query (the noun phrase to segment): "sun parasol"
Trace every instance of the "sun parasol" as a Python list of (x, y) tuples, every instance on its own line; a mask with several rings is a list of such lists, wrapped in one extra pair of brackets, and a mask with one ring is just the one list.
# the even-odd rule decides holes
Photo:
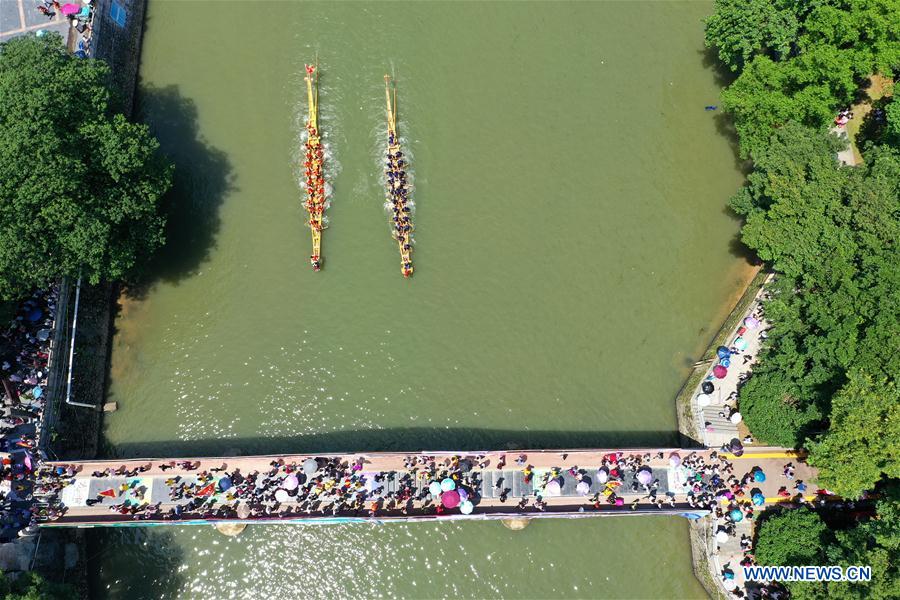
[(549, 496), (559, 496), (561, 493), (561, 487), (558, 480), (554, 479), (548, 482), (544, 489), (545, 493)]
[(453, 508), (457, 507), (460, 503), (460, 498), (459, 493), (455, 490), (451, 490), (444, 492), (441, 496), (441, 502), (445, 508)]

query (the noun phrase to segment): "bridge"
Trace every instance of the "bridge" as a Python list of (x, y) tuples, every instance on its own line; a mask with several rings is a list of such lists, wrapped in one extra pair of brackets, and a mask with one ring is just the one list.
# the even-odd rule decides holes
[[(170, 524), (398, 521), (610, 516), (644, 514), (675, 514), (697, 519), (717, 509), (750, 511), (791, 499), (781, 487), (786, 486), (793, 497), (795, 481), (814, 482), (817, 473), (796, 452), (780, 448), (747, 448), (741, 455), (674, 448), (548, 450), (285, 455), (107, 461), (45, 462), (39, 471), (34, 497), (45, 506), (41, 527), (141, 526)], [(747, 483), (736, 497), (732, 495), (731, 476)], [(782, 474), (787, 462), (795, 465), (794, 482)]]

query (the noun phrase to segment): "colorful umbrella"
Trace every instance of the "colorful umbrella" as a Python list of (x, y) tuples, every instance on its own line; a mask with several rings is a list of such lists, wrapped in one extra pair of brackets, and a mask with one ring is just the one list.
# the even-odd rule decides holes
[(650, 483), (652, 479), (652, 471), (648, 468), (643, 468), (637, 472), (637, 479), (641, 484), (646, 485)]
[(604, 467), (603, 467), (598, 470), (597, 474), (598, 482), (601, 483), (606, 483), (609, 478), (609, 474), (608, 470)]
[(460, 503), (460, 498), (459, 493), (455, 490), (451, 490), (444, 492), (441, 496), (441, 502), (445, 508), (453, 508), (457, 507)]
[(759, 320), (751, 316), (749, 316), (744, 319), (744, 325), (751, 329), (754, 329), (759, 326), (760, 322)]
[(561, 493), (561, 487), (558, 480), (554, 479), (549, 481), (545, 487), (545, 493), (549, 496), (559, 496)]
[(210, 496), (215, 492), (215, 484), (210, 483), (201, 489), (197, 492), (196, 492), (195, 496), (201, 497)]
[(719, 361), (719, 364), (727, 369), (730, 365), (730, 358), (724, 358)]
[(716, 365), (713, 369), (713, 374), (717, 379), (723, 379), (727, 374), (727, 368), (720, 364), (721, 365)]
[(441, 492), (441, 484), (436, 481), (432, 481), (429, 485), (429, 493), (433, 496), (438, 496)]
[(746, 349), (748, 344), (745, 338), (743, 337), (737, 337), (734, 341), (734, 346), (740, 350), (744, 350)]
[(315, 458), (308, 458), (302, 465), (302, 470), (306, 475), (311, 476), (315, 474), (318, 469), (318, 464)]
[(455, 481), (451, 478), (446, 478), (440, 483), (441, 491), (445, 492), (450, 491), (455, 489), (456, 485)]
[(98, 495), (111, 498), (117, 498), (117, 492), (113, 489), (111, 488), (106, 490), (100, 491)]
[(80, 6), (72, 3), (68, 3), (62, 6), (61, 11), (63, 15), (70, 15), (78, 13), (80, 10)]

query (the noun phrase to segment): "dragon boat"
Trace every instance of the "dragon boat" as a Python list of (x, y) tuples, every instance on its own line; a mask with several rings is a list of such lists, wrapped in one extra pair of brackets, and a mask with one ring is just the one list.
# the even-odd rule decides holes
[(322, 265), (321, 244), (322, 232), (324, 228), (324, 212), (326, 208), (326, 196), (323, 164), (324, 160), (324, 150), (322, 146), (318, 124), (318, 76), (317, 67), (313, 65), (306, 65), (306, 73), (305, 80), (307, 85), (308, 99), (308, 115), (305, 126), (307, 135), (305, 145), (304, 171), (306, 188), (306, 197), (305, 206), (309, 214), (309, 225), (312, 237), (312, 253), (310, 257), (310, 263), (314, 271), (319, 271)]
[(391, 214), (392, 235), (399, 247), (401, 262), (401, 272), (406, 279), (414, 273), (411, 256), (413, 226), (409, 200), (411, 188), (407, 176), (407, 163), (401, 150), (400, 141), (396, 129), (397, 106), (396, 101), (396, 89), (389, 76), (384, 75), (388, 126), (388, 142), (385, 161), (386, 195)]

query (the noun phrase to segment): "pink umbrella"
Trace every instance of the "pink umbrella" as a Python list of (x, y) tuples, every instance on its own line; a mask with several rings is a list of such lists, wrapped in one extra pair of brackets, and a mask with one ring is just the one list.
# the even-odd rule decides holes
[(299, 481), (296, 475), (291, 474), (284, 479), (282, 483), (282, 487), (286, 490), (293, 490), (297, 488), (299, 484)]
[(669, 460), (670, 464), (674, 467), (678, 467), (681, 463), (681, 459), (680, 455), (676, 452), (672, 452), (670, 455)]
[(760, 323), (759, 320), (751, 316), (749, 316), (744, 319), (744, 323), (748, 328), (753, 329), (759, 326)]
[(640, 469), (637, 474), (637, 479), (641, 484), (646, 485), (650, 483), (652, 479), (652, 472), (648, 469)]
[(449, 490), (451, 491), (444, 492), (441, 496), (441, 502), (445, 508), (454, 508), (460, 504), (460, 498), (459, 493), (455, 490)]
[(33, 469), (32, 462), (30, 455), (26, 452), (25, 453), (23, 461), (25, 466), (27, 470), (31, 471)]
[(63, 15), (70, 15), (78, 13), (82, 9), (78, 4), (69, 3), (62, 6), (61, 11)]
[(721, 365), (716, 365), (713, 369), (713, 375), (719, 379), (723, 379), (727, 374), (727, 368)]

